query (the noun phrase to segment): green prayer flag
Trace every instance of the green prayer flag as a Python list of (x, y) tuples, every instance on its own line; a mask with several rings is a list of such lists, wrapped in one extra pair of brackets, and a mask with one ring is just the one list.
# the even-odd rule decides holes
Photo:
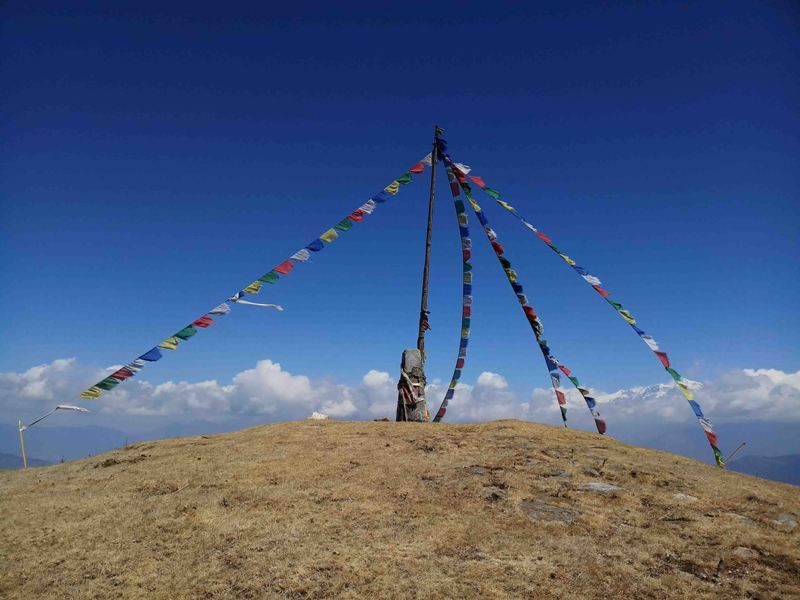
[(121, 380), (116, 379), (112, 377), (108, 377), (94, 386), (104, 390), (110, 390), (112, 389), (121, 383)]
[(454, 202), (457, 212), (465, 212), (465, 206), (462, 200), (457, 200)]
[(397, 182), (404, 185), (410, 183), (413, 179), (413, 178), (410, 172), (406, 172), (401, 176), (396, 179)]
[(349, 219), (345, 218), (334, 226), (335, 229), (342, 231), (347, 231), (352, 228), (353, 223)]
[(271, 271), (263, 275), (258, 280), (265, 283), (273, 284), (279, 280), (279, 275), (275, 271)]
[(622, 308), (623, 308), (621, 304), (611, 300), (606, 300), (618, 311), (622, 310)]
[(579, 379), (578, 381), (577, 377), (571, 376), (569, 376), (570, 381), (577, 387), (580, 386)]
[(504, 257), (498, 257), (500, 262), (504, 269), (508, 269), (512, 266), (509, 260)]
[(500, 193), (493, 189), (488, 187), (487, 187), (483, 189), (489, 196), (496, 200), (500, 200)]
[(676, 382), (681, 381), (682, 377), (681, 376), (678, 372), (673, 369), (668, 367), (666, 370)]
[(470, 263), (466, 262), (464, 263), (463, 264), (463, 270), (469, 272), (472, 270), (472, 266)]
[(186, 327), (173, 335), (183, 340), (187, 340), (197, 333), (197, 329), (191, 325)]

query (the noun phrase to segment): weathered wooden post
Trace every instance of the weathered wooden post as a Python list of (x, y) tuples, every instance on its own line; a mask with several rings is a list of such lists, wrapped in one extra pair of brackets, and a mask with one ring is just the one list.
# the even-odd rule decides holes
[(401, 362), (401, 373), (398, 388), (397, 421), (409, 421), (428, 422), (430, 418), (425, 399), (425, 390), (426, 382), (424, 367), (426, 357), (424, 344), (425, 340), (425, 333), (430, 327), (428, 320), (428, 291), (433, 214), (436, 168), (438, 160), (438, 137), (442, 130), (436, 125), (434, 135), (433, 146), (431, 154), (431, 175), (424, 264), (417, 344), (417, 348), (404, 350)]

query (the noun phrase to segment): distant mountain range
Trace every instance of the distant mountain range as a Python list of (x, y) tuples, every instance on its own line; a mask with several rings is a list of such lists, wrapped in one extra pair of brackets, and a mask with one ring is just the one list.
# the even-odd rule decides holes
[[(21, 468), (23, 465), (21, 456), (4, 453), (0, 453), (0, 470), (11, 470)], [(53, 463), (44, 460), (33, 458), (28, 458), (27, 461), (29, 467), (34, 467), (47, 466)]]
[(795, 485), (800, 485), (800, 453), (788, 455), (771, 457), (754, 455), (746, 455), (733, 461), (728, 465), (729, 469), (763, 478)]

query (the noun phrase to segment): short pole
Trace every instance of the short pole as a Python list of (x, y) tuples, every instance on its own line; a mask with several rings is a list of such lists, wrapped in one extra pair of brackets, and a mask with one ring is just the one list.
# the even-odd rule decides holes
[(24, 442), (24, 433), (23, 435), (24, 427), (20, 419), (18, 422), (19, 434), (21, 449), (23, 464), (23, 468), (27, 469), (27, 463), (25, 447)]

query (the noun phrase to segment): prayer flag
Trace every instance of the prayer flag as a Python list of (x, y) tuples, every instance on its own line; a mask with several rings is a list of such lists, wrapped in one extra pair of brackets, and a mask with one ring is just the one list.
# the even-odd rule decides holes
[(81, 398), (93, 399), (97, 399), (102, 393), (104, 391), (96, 386), (92, 386), (80, 394)]
[(214, 315), (223, 316), (229, 313), (231, 309), (226, 303), (222, 303), (210, 311), (209, 310), (209, 314)]
[(261, 287), (261, 282), (257, 280), (244, 287), (243, 291), (248, 294), (256, 294), (260, 291)]
[(306, 246), (306, 249), (310, 251), (315, 252), (321, 251), (324, 247), (323, 241), (318, 238), (313, 241)]
[(139, 357), (141, 359), (146, 361), (153, 362), (157, 361), (161, 359), (163, 355), (157, 347), (154, 347)]
[(179, 338), (183, 340), (187, 340), (196, 334), (197, 330), (193, 326), (189, 325), (181, 330), (175, 334), (175, 337)]
[(285, 275), (289, 273), (294, 267), (294, 264), (290, 260), (286, 260), (274, 268), (275, 272)]
[(161, 342), (158, 346), (160, 348), (172, 350), (177, 350), (179, 343), (178, 337), (173, 336), (168, 338)]
[(334, 228), (340, 231), (347, 231), (352, 228), (353, 224), (347, 217), (334, 226)]
[(329, 229), (320, 236), (320, 239), (325, 242), (330, 243), (338, 238), (338, 233), (333, 229)]
[(196, 327), (207, 328), (213, 325), (214, 323), (213, 319), (209, 315), (205, 315), (197, 319), (191, 324)]

